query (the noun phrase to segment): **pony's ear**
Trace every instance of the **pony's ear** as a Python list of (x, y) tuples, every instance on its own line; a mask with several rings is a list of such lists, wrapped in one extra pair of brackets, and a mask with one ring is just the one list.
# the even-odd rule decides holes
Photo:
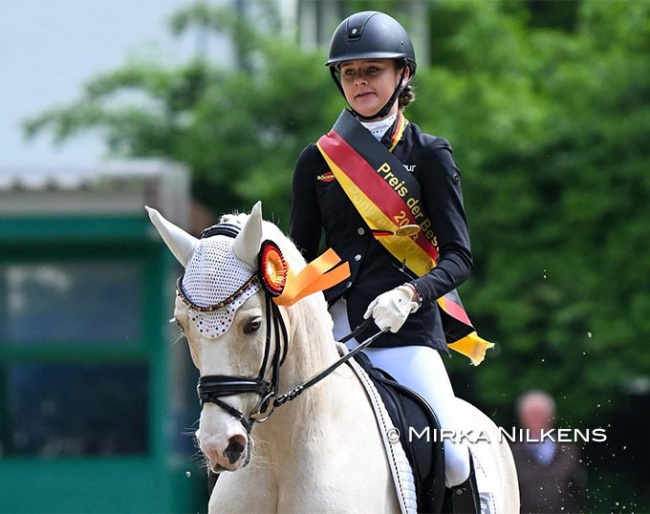
[(156, 209), (145, 206), (151, 221), (170, 250), (183, 267), (186, 267), (199, 240), (192, 236), (179, 227), (165, 219)]
[(262, 239), (262, 220), (261, 203), (259, 200), (253, 207), (241, 231), (234, 240), (232, 248), (235, 256), (239, 259), (255, 268), (257, 267), (257, 261)]

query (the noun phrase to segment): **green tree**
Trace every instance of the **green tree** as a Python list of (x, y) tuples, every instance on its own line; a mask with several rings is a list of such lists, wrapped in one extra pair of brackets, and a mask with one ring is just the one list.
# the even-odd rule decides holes
[[(502, 344), (479, 369), (467, 372), (459, 359), (452, 359), (452, 367), (473, 382), (475, 395), (502, 424), (512, 418), (513, 395), (533, 386), (549, 390), (559, 400), (560, 426), (583, 428), (604, 427), (621, 434), (616, 442), (591, 450), (600, 460), (591, 481), (596, 491), (591, 497), (596, 512), (650, 506), (650, 499), (643, 495), (643, 467), (635, 480), (620, 470), (647, 457), (646, 443), (629, 444), (637, 437), (619, 416), (635, 419), (634, 409), (646, 407), (650, 357), (644, 343), (650, 337), (648, 279), (650, 240), (649, 216), (650, 64), (650, 4), (646, 2), (582, 2), (574, 32), (526, 28), (526, 18), (510, 15), (504, 21), (499, 4), (451, 3), (431, 18), (448, 35), (436, 42), (444, 61), (433, 69), (427, 89), (439, 92), (434, 117), (430, 108), (417, 113), (440, 133), (449, 134), (458, 152), (457, 160), (464, 171), (466, 201), (472, 229), (476, 268), (473, 278), (461, 289), (470, 312), (483, 335)], [(628, 395), (633, 384), (640, 385), (641, 398)]]
[[(540, 360), (519, 379), (522, 385), (546, 384), (547, 388), (568, 398), (572, 408), (568, 418), (577, 421), (600, 415), (597, 406), (622, 391), (628, 379), (649, 374), (650, 356), (639, 343), (650, 336), (650, 326), (642, 317), (650, 306), (647, 293), (649, 261), (648, 204), (650, 152), (644, 143), (650, 134), (650, 110), (646, 102), (650, 95), (650, 67), (646, 56), (650, 46), (650, 4), (641, 1), (615, 5), (584, 2), (576, 35), (542, 31), (529, 32), (529, 48), (539, 49), (533, 69), (521, 70), (537, 78), (535, 87), (544, 114), (529, 147), (518, 143), (502, 145), (496, 155), (483, 152), (478, 196), (492, 201), (469, 203), (483, 209), (478, 218), (478, 243), (487, 245), (479, 251), (487, 266), (473, 283), (472, 297), (496, 320), (496, 334), (508, 337), (508, 355), (498, 360), (514, 370), (533, 356)], [(501, 377), (486, 375), (490, 389), (499, 395)]]

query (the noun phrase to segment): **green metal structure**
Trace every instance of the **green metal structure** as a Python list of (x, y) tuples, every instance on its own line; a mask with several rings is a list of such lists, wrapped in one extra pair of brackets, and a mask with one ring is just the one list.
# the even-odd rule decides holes
[(174, 343), (178, 336), (175, 326), (169, 325), (173, 303), (173, 281), (181, 271), (147, 220), (144, 204), (154, 206), (179, 225), (188, 227), (189, 180), (184, 167), (162, 162), (115, 163), (84, 170), (16, 170), (0, 168), (0, 513), (198, 512), (207, 510), (205, 475), (190, 434), (199, 412), (193, 389), (197, 377), (184, 342)]

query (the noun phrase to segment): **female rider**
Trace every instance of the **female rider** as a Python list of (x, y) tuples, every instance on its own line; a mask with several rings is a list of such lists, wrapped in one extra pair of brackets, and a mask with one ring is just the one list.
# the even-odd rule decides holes
[[(402, 110), (414, 100), (412, 81), (416, 71), (415, 55), (409, 35), (396, 20), (382, 12), (356, 13), (344, 20), (333, 33), (326, 65), (349, 106), (334, 127), (350, 154), (336, 156), (339, 146), (326, 138), (307, 146), (299, 156), (294, 173), (291, 224), (291, 236), (309, 262), (318, 256), (323, 230), (326, 244), (351, 264), (351, 276), (349, 280), (324, 292), (335, 324), (335, 336), (339, 338), (371, 316), (379, 329), (390, 328), (365, 351), (374, 366), (385, 370), (399, 382), (416, 391), (429, 402), (446, 432), (459, 434), (464, 425), (453, 405), (454, 393), (439, 351), (448, 351), (437, 299), (459, 286), (469, 275), (473, 267), (467, 221), (464, 210), (459, 171), (454, 162), (450, 144), (444, 139), (426, 134), (403, 117)], [(409, 213), (419, 226), (415, 231), (429, 233), (429, 247), (425, 246), (425, 258), (433, 256), (436, 260), (427, 267), (409, 266), (400, 254), (400, 245), (413, 236), (413, 226), (403, 235), (376, 229), (373, 217), (395, 209), (394, 201), (386, 201), (385, 189), (374, 192), (378, 175), (385, 181), (377, 187), (388, 187), (405, 198)], [(454, 512), (479, 512), (478, 495), (465, 442), (447, 438), (444, 442), (446, 466), (446, 486), (453, 489)], [(396, 169), (383, 164), (386, 155), (389, 151), (411, 177), (401, 177)], [(359, 191), (371, 202), (370, 214), (364, 210), (368, 205), (353, 199)], [(372, 326), (359, 336), (360, 341), (378, 329)], [(408, 197), (419, 186), (420, 196)], [(396, 240), (397, 249), (390, 248), (389, 240)], [(382, 146), (379, 152), (374, 145), (378, 140)]]

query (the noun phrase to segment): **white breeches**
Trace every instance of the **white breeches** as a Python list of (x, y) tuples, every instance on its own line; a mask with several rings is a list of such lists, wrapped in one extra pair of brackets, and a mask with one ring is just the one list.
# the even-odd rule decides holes
[[(413, 345), (387, 348), (368, 348), (363, 351), (375, 367), (385, 370), (400, 383), (420, 394), (431, 406), (436, 414), (442, 429), (449, 431), (444, 433), (461, 434), (463, 429), (467, 430), (468, 426), (454, 407), (454, 394), (450, 381), (439, 352), (429, 347)], [(465, 442), (455, 437), (445, 437), (444, 442), (446, 480), (445, 481), (447, 487), (459, 485), (469, 478), (470, 469), (468, 449)], [(334, 321), (334, 337), (338, 340), (351, 332), (347, 315), (347, 309), (343, 300), (339, 300), (329, 309)], [(350, 350), (359, 345), (354, 338), (345, 343)]]

